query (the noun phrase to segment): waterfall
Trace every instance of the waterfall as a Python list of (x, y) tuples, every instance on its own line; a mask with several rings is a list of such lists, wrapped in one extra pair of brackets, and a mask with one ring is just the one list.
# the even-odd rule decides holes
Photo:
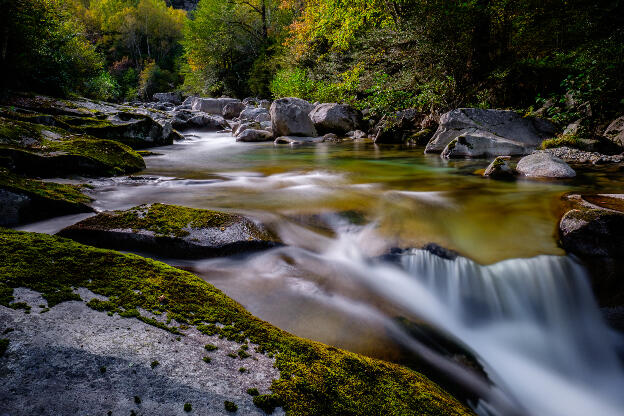
[(568, 257), (544, 256), (528, 259), (514, 259), (483, 267), (462, 256), (450, 261), (421, 250), (413, 250), (400, 257), (400, 267), (389, 263), (373, 263), (360, 253), (352, 236), (342, 234), (324, 254), (389, 301), (409, 311), (460, 341), (476, 354), (495, 385), (523, 407), (523, 411), (535, 416), (605, 415), (624, 415), (624, 371), (617, 352), (620, 340), (603, 321), (583, 267)]

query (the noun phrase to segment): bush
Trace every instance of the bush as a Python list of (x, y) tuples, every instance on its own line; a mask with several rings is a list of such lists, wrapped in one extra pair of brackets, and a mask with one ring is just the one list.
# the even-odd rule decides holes
[(161, 69), (154, 61), (150, 61), (145, 66), (139, 77), (138, 95), (144, 99), (151, 99), (154, 93), (169, 91), (174, 89), (176, 84), (176, 75), (169, 71)]
[(110, 73), (103, 71), (97, 76), (88, 80), (85, 84), (85, 94), (90, 97), (93, 98), (106, 101), (117, 100), (121, 95), (120, 87), (116, 80), (112, 77)]

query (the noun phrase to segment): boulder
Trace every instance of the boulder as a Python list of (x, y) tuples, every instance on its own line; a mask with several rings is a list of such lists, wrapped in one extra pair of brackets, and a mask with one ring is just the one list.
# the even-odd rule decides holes
[(564, 161), (556, 157), (549, 153), (542, 151), (540, 151), (524, 157), (519, 161), (516, 167), (517, 172), (525, 176), (530, 177), (559, 178), (571, 178), (576, 176), (575, 171)]
[(350, 131), (346, 133), (346, 136), (352, 138), (356, 140), (362, 139), (367, 137), (367, 135), (364, 131), (360, 130), (356, 130), (354, 131)]
[[(244, 108), (240, 114), (238, 115), (241, 120), (253, 121), (257, 121), (256, 118), (265, 114), (269, 121), (270, 117), (269, 111), (263, 108), (253, 107), (247, 106), (249, 107)], [(266, 119), (261, 121), (267, 121)]]
[(233, 127), (232, 134), (237, 137), (247, 130), (247, 129), (264, 130), (261, 124), (256, 122), (247, 122), (239, 124), (235, 129)]
[(0, 168), (0, 226), (5, 227), (42, 220), (58, 216), (90, 212), (95, 211), (88, 204), (92, 199), (83, 194), (78, 186), (37, 181), (12, 174), (5, 170)]
[(350, 106), (332, 103), (324, 103), (317, 106), (309, 113), (310, 117), (316, 129), (320, 133), (328, 133), (332, 132), (342, 134), (358, 129), (361, 126), (363, 117), (360, 111)]
[(203, 258), (230, 255), (248, 251), (255, 251), (274, 247), (277, 243), (274, 237), (264, 229), (245, 217), (238, 215), (215, 211), (195, 209), (165, 204), (140, 205), (125, 211), (104, 212), (61, 230), (58, 234), (76, 241), (99, 247), (153, 253), (169, 257), (186, 258)]
[[(451, 152), (449, 157), (472, 156), (476, 155), (481, 156), (488, 155), (492, 156), (522, 154), (529, 154), (541, 144), (543, 140), (554, 135), (556, 130), (555, 126), (551, 123), (539, 118), (529, 117), (523, 117), (514, 111), (470, 108), (460, 108), (441, 115), (439, 127), (427, 145), (425, 151), (427, 153), (443, 153), (450, 143), (462, 137), (472, 146), (478, 146), (479, 152), (469, 152), (465, 149), (460, 149), (456, 152)], [(478, 145), (479, 140), (487, 143)]]
[(263, 99), (258, 102), (258, 106), (267, 110), (271, 110), (270, 109), (272, 102), (269, 100)]
[(274, 139), (272, 133), (265, 130), (247, 129), (241, 133), (237, 136), (236, 141), (239, 142), (257, 142), (270, 141)]
[(561, 242), (564, 249), (581, 257), (610, 257), (624, 259), (624, 213), (602, 208), (573, 209), (567, 212), (562, 218), (559, 225)]
[(490, 177), (496, 179), (505, 179), (514, 177), (515, 171), (509, 166), (508, 162), (511, 158), (508, 156), (499, 156), (487, 167), (483, 175), (483, 176)]
[(111, 176), (136, 172), (145, 168), (145, 164), (141, 156), (125, 145), (116, 141), (98, 139), (87, 135), (76, 135), (60, 128), (13, 120), (4, 119), (0, 117), (0, 124), (4, 127), (0, 131), (0, 160), (14, 171), (48, 178), (75, 174), (91, 176)]
[(254, 120), (261, 123), (264, 122), (271, 122), (271, 118), (269, 113), (268, 112), (264, 112), (257, 115)]
[(180, 93), (178, 92), (170, 92), (166, 93), (155, 93), (152, 98), (156, 101), (163, 103), (171, 103), (177, 105), (181, 104), (182, 102), (182, 97)]
[(223, 108), (222, 115), (225, 119), (232, 119), (240, 116), (241, 112), (245, 109), (245, 105), (241, 102), (231, 102), (226, 104)]
[(624, 149), (624, 115), (612, 121), (604, 132), (604, 136), (607, 138), (620, 149)]
[(545, 149), (544, 151), (549, 153), (567, 162), (570, 162), (578, 164), (591, 164), (593, 165), (611, 163), (624, 163), (624, 154), (616, 155), (607, 155), (596, 152), (591, 152), (565, 146), (561, 147)]
[(186, 129), (210, 130), (214, 131), (218, 130), (222, 130), (228, 128), (229, 126), (226, 122), (222, 116), (217, 115), (213, 115), (199, 114), (189, 119), (186, 124)]
[(232, 103), (238, 103), (241, 101), (236, 99), (230, 98), (195, 98), (192, 103), (192, 109), (197, 111), (201, 111), (210, 114), (222, 116), (223, 110), (226, 105)]
[(314, 107), (308, 102), (304, 100), (296, 98), (283, 98), (274, 101), (270, 108), (270, 112), (272, 124), (272, 130), (276, 136), (292, 136), (317, 137), (317, 132), (315, 126), (309, 116)]

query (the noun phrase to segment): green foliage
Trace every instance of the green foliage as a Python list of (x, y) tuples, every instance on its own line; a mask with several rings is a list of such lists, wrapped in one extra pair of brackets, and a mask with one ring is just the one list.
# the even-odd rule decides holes
[(159, 92), (173, 90), (178, 83), (176, 75), (170, 71), (161, 69), (154, 61), (151, 61), (146, 64), (142, 72), (140, 73), (139, 78), (138, 95), (142, 98), (150, 100), (154, 93)]
[(575, 135), (568, 134), (566, 135), (561, 135), (555, 138), (549, 139), (543, 141), (540, 147), (541, 149), (545, 149), (561, 147), (567, 147), (581, 149), (585, 151), (586, 145), (580, 138)]
[(83, 27), (74, 19), (64, 0), (0, 0), (0, 7), (3, 11), (0, 23), (4, 30), (1, 36), (3, 47), (1, 71), (1, 81), (4, 88), (36, 90), (42, 92), (56, 94), (66, 94), (73, 91), (80, 91), (86, 81), (100, 72), (102, 68), (102, 61), (95, 49), (83, 34)]
[(314, 81), (311, 80), (304, 69), (296, 68), (292, 68), (279, 71), (271, 83), (271, 92), (275, 98), (290, 97), (296, 97), (306, 99), (311, 99), (315, 88)]
[(107, 72), (101, 72), (99, 75), (87, 81), (85, 87), (84, 91), (87, 96), (104, 101), (116, 101), (121, 95), (120, 87), (116, 80)]

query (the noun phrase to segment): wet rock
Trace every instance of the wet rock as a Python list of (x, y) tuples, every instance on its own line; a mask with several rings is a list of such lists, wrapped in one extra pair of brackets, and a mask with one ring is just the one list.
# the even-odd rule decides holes
[(246, 106), (241, 102), (230, 102), (223, 107), (222, 116), (226, 119), (232, 119), (240, 116), (241, 112), (245, 109)]
[(272, 141), (274, 136), (270, 132), (263, 130), (247, 129), (237, 136), (236, 141), (239, 142), (257, 142)]
[(265, 130), (261, 124), (256, 122), (244, 122), (239, 124), (234, 128), (233, 126), (233, 135), (237, 137), (239, 136), (245, 131), (249, 129), (261, 130)]
[(4, 169), (0, 169), (0, 225), (5, 227), (32, 222), (63, 215), (90, 212), (94, 211), (88, 204), (92, 199), (85, 195), (76, 186), (37, 181), (11, 174)]
[(351, 106), (333, 103), (326, 103), (318, 105), (311, 111), (309, 115), (316, 129), (320, 133), (340, 133), (345, 134), (350, 131), (356, 130), (361, 126), (363, 117), (361, 112)]
[(620, 149), (624, 149), (624, 115), (614, 120), (612, 123), (611, 122), (605, 131), (603, 135), (607, 138)]
[(441, 258), (449, 260), (455, 260), (459, 255), (459, 253), (441, 246), (435, 243), (428, 243), (422, 247), (422, 249), (431, 253)]
[(187, 121), (185, 125), (182, 129), (185, 130), (193, 129), (194, 130), (215, 131), (224, 129), (228, 127), (228, 125), (222, 116), (216, 115), (199, 114), (194, 116)]
[[(425, 149), (425, 153), (446, 153), (446, 157), (456, 157), (497, 156), (527, 154), (536, 149), (543, 140), (554, 135), (555, 131), (553, 124), (539, 118), (523, 117), (515, 112), (506, 110), (486, 110), (470, 108), (464, 108), (451, 111), (441, 116), (439, 127)], [(450, 144), (455, 141), (462, 146), (456, 149)]]
[(483, 175), (483, 176), (490, 177), (496, 179), (504, 179), (513, 178), (516, 172), (509, 166), (508, 162), (511, 158), (508, 156), (499, 156), (487, 167)]
[(270, 248), (278, 244), (277, 240), (264, 229), (243, 216), (216, 211), (202, 210), (163, 204), (141, 205), (125, 211), (105, 212), (59, 231), (59, 235), (84, 243), (100, 247), (151, 253), (168, 257), (187, 258), (202, 258), (222, 256)]
[(76, 135), (57, 127), (52, 127), (31, 123), (4, 119), (0, 117), (0, 123), (4, 127), (0, 132), (0, 163), (16, 172), (46, 177), (55, 177), (76, 174), (94, 176), (111, 176), (136, 172), (145, 168), (145, 164), (141, 156), (125, 145), (116, 141), (102, 140), (86, 135)]
[(169, 92), (165, 93), (156, 93), (153, 95), (153, 99), (159, 102), (164, 103), (170, 103), (175, 104), (177, 105), (182, 103), (182, 95), (178, 92)]
[(571, 178), (576, 176), (575, 171), (564, 161), (546, 152), (541, 151), (532, 154), (521, 159), (516, 166), (516, 170), (521, 174), (528, 177), (561, 178)]
[(582, 257), (608, 257), (624, 259), (624, 214), (622, 210), (624, 206), (624, 195), (598, 195), (593, 197), (589, 196), (582, 197), (581, 204), (566, 213), (562, 218), (559, 225), (561, 243), (566, 250)]
[(270, 112), (272, 123), (272, 130), (276, 136), (292, 136), (317, 137), (317, 132), (312, 121), (308, 114), (314, 109), (313, 105), (306, 101), (296, 98), (283, 98), (274, 101), (271, 107)]
[(351, 131), (346, 133), (346, 136), (354, 139), (355, 140), (363, 139), (364, 138), (368, 137), (368, 136), (364, 131), (360, 130), (354, 130), (356, 131)]

